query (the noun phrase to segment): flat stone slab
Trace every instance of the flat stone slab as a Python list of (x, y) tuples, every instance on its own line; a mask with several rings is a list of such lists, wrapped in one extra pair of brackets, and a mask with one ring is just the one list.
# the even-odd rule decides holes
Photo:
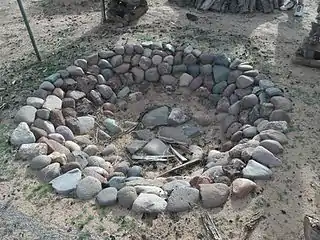
[(158, 108), (150, 111), (143, 116), (142, 121), (143, 125), (147, 128), (153, 128), (157, 126), (167, 125), (168, 124), (169, 108), (165, 106)]
[(158, 130), (158, 134), (161, 138), (162, 137), (169, 139), (172, 139), (178, 142), (182, 142), (186, 143), (190, 142), (190, 141), (187, 135), (185, 135), (185, 132), (183, 128), (181, 127), (160, 127), (159, 132)]
[(68, 194), (74, 190), (76, 189), (78, 183), (81, 179), (81, 171), (78, 169), (73, 169), (62, 175), (50, 181), (50, 183), (56, 192), (59, 194), (67, 195)]

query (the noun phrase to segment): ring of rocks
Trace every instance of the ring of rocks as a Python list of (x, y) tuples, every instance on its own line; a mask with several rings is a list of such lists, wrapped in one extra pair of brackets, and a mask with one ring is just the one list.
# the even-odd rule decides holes
[[(257, 188), (256, 180), (267, 180), (272, 178), (272, 168), (280, 166), (283, 162), (276, 156), (283, 152), (283, 145), (288, 142), (286, 135), (290, 118), (288, 112), (292, 111), (292, 103), (284, 95), (284, 91), (276, 86), (266, 75), (262, 74), (247, 62), (237, 58), (232, 60), (223, 54), (203, 52), (191, 46), (181, 47), (155, 42), (146, 42), (133, 44), (119, 45), (110, 50), (102, 50), (83, 59), (74, 60), (74, 64), (47, 77), (26, 101), (26, 105), (20, 108), (14, 119), (18, 125), (11, 135), (10, 143), (17, 148), (16, 159), (28, 161), (30, 169), (44, 182), (51, 184), (57, 194), (73, 196), (82, 200), (96, 199), (97, 205), (108, 206), (118, 203), (124, 207), (140, 213), (180, 212), (190, 210), (196, 203), (206, 208), (222, 207), (229, 198), (242, 198), (253, 192)], [(221, 137), (221, 146), (205, 150), (196, 140), (213, 120), (204, 114), (191, 115), (178, 107), (158, 104), (151, 106), (140, 112), (136, 121), (126, 121), (118, 118), (130, 105), (142, 101), (152, 86), (169, 96), (180, 96), (195, 97), (209, 109), (214, 110)], [(157, 176), (149, 177), (145, 174), (145, 169), (153, 170), (158, 168)], [(114, 142), (119, 141), (125, 144), (125, 151), (119, 152)]]

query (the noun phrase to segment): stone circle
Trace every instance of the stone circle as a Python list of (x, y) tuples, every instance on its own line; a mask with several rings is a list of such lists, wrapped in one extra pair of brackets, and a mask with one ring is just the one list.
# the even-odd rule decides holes
[[(75, 60), (74, 64), (47, 77), (39, 87), (20, 109), (14, 119), (17, 126), (13, 131), (10, 140), (13, 147), (18, 147), (16, 158), (28, 162), (30, 167), (42, 181), (51, 184), (56, 193), (75, 197), (83, 200), (96, 199), (97, 205), (110, 206), (118, 203), (123, 207), (141, 213), (180, 212), (189, 210), (198, 205), (208, 208), (223, 207), (230, 197), (245, 198), (257, 188), (256, 180), (267, 180), (273, 177), (272, 169), (282, 165), (279, 155), (284, 151), (283, 145), (288, 143), (287, 133), (290, 120), (289, 112), (293, 109), (292, 103), (268, 76), (260, 73), (250, 63), (237, 58), (231, 59), (224, 55), (201, 51), (191, 46), (179, 47), (169, 44), (145, 42), (102, 50), (85, 58)], [(158, 102), (149, 106), (141, 104), (153, 88), (158, 90), (161, 95)], [(194, 111), (191, 104), (195, 98), (205, 108), (215, 112), (214, 118), (201, 111)], [(128, 109), (139, 117), (132, 121), (127, 120), (125, 114)], [(179, 107), (181, 96), (188, 98), (188, 105), (183, 108)], [(175, 104), (167, 105), (164, 100), (168, 96), (175, 96)], [(210, 143), (216, 133), (220, 136), (218, 140), (219, 144), (215, 146)], [(216, 122), (218, 129), (211, 129)]]

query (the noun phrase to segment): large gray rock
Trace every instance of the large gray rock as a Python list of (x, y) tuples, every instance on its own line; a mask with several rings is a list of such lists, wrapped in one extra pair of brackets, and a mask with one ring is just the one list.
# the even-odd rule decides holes
[(40, 179), (44, 181), (45, 182), (49, 182), (54, 179), (58, 177), (60, 174), (60, 164), (58, 163), (52, 163), (41, 170), (39, 174)]
[(165, 155), (168, 151), (168, 146), (165, 144), (160, 140), (156, 138), (154, 139), (153, 139), (148, 143), (144, 146), (143, 151), (148, 154), (153, 155)]
[(137, 198), (138, 196), (134, 187), (128, 186), (126, 186), (119, 190), (117, 195), (118, 201), (121, 206), (129, 209), (131, 208), (133, 203)]
[(146, 128), (151, 128), (162, 125), (166, 125), (168, 124), (169, 108), (165, 106), (152, 110), (144, 115), (142, 119), (142, 122)]
[(230, 69), (224, 66), (214, 65), (213, 68), (213, 72), (214, 78), (216, 83), (225, 82), (228, 80), (229, 72), (230, 74)]
[(26, 101), (28, 103), (26, 104), (34, 107), (38, 109), (41, 108), (44, 102), (45, 101), (41, 98), (37, 97), (28, 97)]
[(15, 123), (26, 122), (28, 124), (30, 124), (34, 122), (37, 110), (35, 107), (31, 106), (24, 106), (22, 107), (21, 107), (17, 113), (16, 113), (14, 121)]
[(43, 130), (45, 130), (48, 134), (53, 133), (55, 132), (55, 128), (53, 124), (49, 121), (43, 120), (39, 118), (37, 118), (34, 122), (34, 126)]
[(40, 155), (35, 157), (31, 160), (30, 164), (30, 168), (34, 170), (41, 170), (41, 169), (46, 167), (47, 166), (51, 163), (51, 158), (49, 156), (45, 155)]
[(167, 207), (167, 211), (172, 212), (181, 212), (186, 211), (192, 208), (192, 206), (196, 204), (199, 200), (199, 190), (195, 189), (196, 188), (185, 187), (181, 187), (173, 190), (169, 198), (168, 199)]
[(97, 195), (102, 189), (101, 182), (97, 179), (91, 176), (88, 176), (79, 181), (79, 182), (76, 189), (76, 194), (79, 199), (83, 200), (87, 200), (91, 199)]
[(165, 210), (167, 206), (167, 202), (162, 198), (154, 194), (145, 193), (141, 193), (136, 199), (133, 204), (132, 207), (132, 211), (140, 213), (159, 213), (165, 211)]
[(106, 188), (99, 192), (99, 193), (96, 198), (97, 202), (100, 206), (111, 206), (116, 204), (117, 202), (117, 189), (113, 187), (108, 187), (110, 188)]
[(62, 175), (50, 181), (50, 183), (56, 192), (59, 194), (67, 195), (68, 194), (74, 190), (76, 189), (78, 183), (81, 179), (81, 171), (78, 169), (73, 169)]
[(230, 192), (229, 188), (226, 184), (220, 183), (215, 183), (213, 184), (200, 184), (200, 192), (202, 203), (205, 208), (214, 208), (223, 206), (226, 202), (228, 198)]
[(19, 146), (23, 144), (33, 143), (37, 140), (36, 139), (34, 135), (30, 130), (28, 124), (24, 122), (21, 122), (18, 126), (12, 133), (10, 139), (10, 143), (15, 146)]
[(220, 166), (227, 165), (229, 161), (229, 156), (228, 152), (221, 152), (216, 150), (212, 150), (208, 152), (207, 163), (210, 163), (212, 167), (213, 166)]
[(71, 142), (74, 138), (74, 135), (72, 131), (66, 126), (59, 126), (56, 128), (56, 132), (62, 135), (66, 141), (70, 140)]
[(280, 96), (275, 96), (271, 98), (270, 101), (275, 107), (275, 109), (281, 109), (285, 111), (289, 111), (292, 110), (292, 102), (288, 99), (284, 97)]
[(272, 175), (272, 171), (267, 167), (253, 160), (249, 160), (249, 161), (246, 167), (242, 170), (243, 176), (243, 177), (254, 180), (268, 180), (270, 179)]
[(260, 136), (262, 141), (263, 140), (269, 139), (274, 140), (278, 142), (283, 145), (288, 143), (288, 139), (287, 139), (286, 135), (278, 131), (271, 129), (267, 130), (265, 130), (261, 132), (260, 132), (259, 136)]
[(279, 166), (282, 164), (281, 160), (276, 157), (269, 151), (263, 147), (261, 146), (257, 146), (252, 153), (252, 158), (256, 161), (266, 166), (271, 167), (275, 166)]
[(257, 128), (259, 132), (263, 132), (262, 131), (271, 129), (279, 131), (283, 133), (289, 132), (288, 131), (288, 123), (285, 121), (270, 121), (265, 120), (258, 124)]
[(48, 151), (48, 146), (44, 143), (31, 143), (27, 144), (22, 144), (19, 149), (16, 156), (17, 159), (26, 160), (31, 160), (35, 157), (39, 156), (40, 155), (46, 155)]
[(236, 81), (236, 84), (238, 88), (242, 89), (246, 88), (250, 86), (254, 83), (254, 79), (251, 77), (243, 75), (242, 75), (238, 77)]
[(260, 145), (268, 150), (274, 154), (278, 154), (283, 152), (284, 149), (283, 149), (282, 145), (278, 142), (274, 140), (266, 139), (268, 140), (264, 140), (260, 142)]

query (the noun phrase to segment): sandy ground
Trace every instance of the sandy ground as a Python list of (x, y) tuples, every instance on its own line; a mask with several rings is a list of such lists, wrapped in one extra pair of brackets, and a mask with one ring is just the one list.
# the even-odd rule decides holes
[[(237, 240), (246, 221), (257, 211), (262, 211), (265, 217), (256, 227), (248, 240), (292, 240), (301, 238), (303, 226), (302, 222), (305, 214), (320, 215), (320, 189), (319, 140), (320, 122), (319, 95), (320, 91), (319, 82), (320, 71), (290, 64), (290, 59), (309, 30), (311, 21), (316, 17), (316, 1), (306, 1), (306, 13), (303, 19), (294, 19), (291, 12), (285, 13), (241, 15), (220, 14), (209, 12), (204, 13), (175, 7), (162, 0), (151, 1), (148, 13), (134, 26), (118, 29), (108, 25), (100, 26), (99, 2), (74, 7), (64, 8), (54, 6), (50, 0), (33, 0), (25, 1), (25, 7), (43, 59), (43, 63), (37, 63), (15, 0), (3, 0), (0, 7), (0, 89), (0, 123), (1, 178), (0, 185), (1, 201), (8, 203), (0, 210), (9, 212), (0, 214), (0, 233), (3, 239), (50, 239), (45, 235), (53, 229), (59, 234), (57, 239), (205, 239), (206, 235), (200, 217), (207, 211), (213, 218), (224, 239)], [(13, 153), (6, 143), (12, 119), (17, 108), (22, 105), (29, 94), (40, 82), (42, 78), (59, 69), (68, 66), (77, 57), (86, 55), (96, 50), (127, 40), (158, 40), (177, 43), (189, 43), (202, 49), (226, 53), (231, 56), (239, 56), (252, 62), (260, 71), (271, 75), (274, 81), (285, 89), (295, 106), (292, 115), (291, 131), (288, 135), (290, 140), (282, 157), (284, 164), (274, 171), (274, 180), (259, 183), (260, 191), (244, 201), (230, 201), (221, 209), (209, 210), (195, 209), (191, 212), (173, 215), (160, 215), (157, 219), (143, 218), (120, 208), (99, 209), (91, 202), (82, 202), (72, 199), (63, 199), (52, 194), (25, 171), (25, 164), (13, 160)], [(191, 12), (199, 16), (198, 22), (189, 22), (185, 16), (185, 12)]]

